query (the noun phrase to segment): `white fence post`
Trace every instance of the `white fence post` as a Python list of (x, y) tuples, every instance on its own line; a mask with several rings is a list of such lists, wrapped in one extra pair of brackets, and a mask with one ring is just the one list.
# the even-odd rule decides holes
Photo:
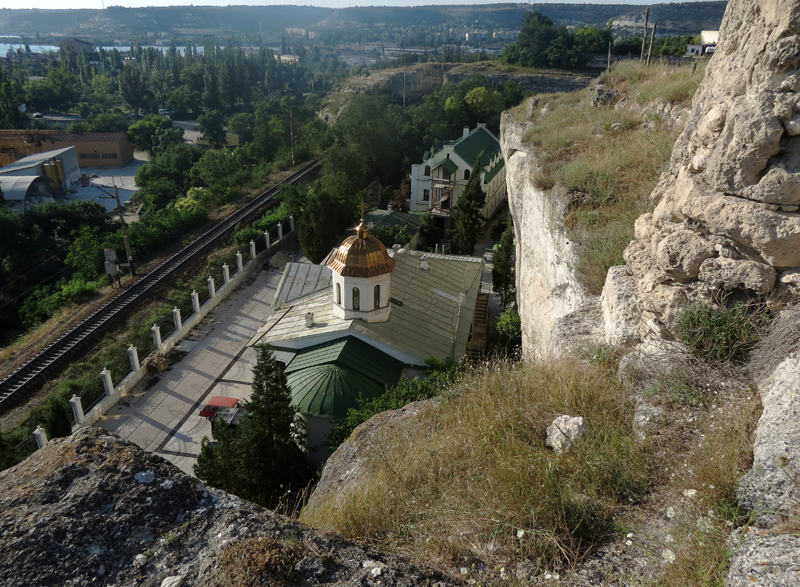
[(175, 306), (172, 311), (175, 327), (175, 332), (179, 331), (182, 327), (182, 321), (180, 309)]
[(283, 237), (283, 228), (282, 223), (280, 223), (277, 225), (278, 235), (278, 241), (282, 241)]
[(222, 267), (223, 272), (224, 284), (226, 284), (227, 285), (230, 281), (230, 277), (229, 268), (226, 262)]
[(268, 230), (264, 232), (266, 244), (267, 251), (271, 251), (271, 246), (269, 230)]
[(131, 367), (132, 372), (137, 372), (141, 368), (138, 355), (138, 351), (135, 346), (131, 345), (128, 349), (129, 356)]
[(238, 250), (236, 256), (237, 268), (237, 272), (241, 272), (243, 269), (243, 262), (242, 255)]
[(192, 304), (193, 310), (195, 314), (199, 313), (200, 309), (199, 294), (195, 291), (194, 290), (191, 294)]
[(255, 259), (256, 257), (256, 244), (254, 240), (251, 240), (249, 244), (250, 248), (250, 253), (251, 259)]
[(73, 397), (69, 400), (77, 423), (80, 427), (84, 424), (85, 417), (82, 406), (81, 398), (77, 395), (73, 395)]
[(105, 389), (106, 395), (109, 396), (113, 395), (114, 387), (111, 375), (111, 370), (105, 369), (101, 372), (101, 376), (103, 380), (103, 384)]
[(162, 345), (162, 341), (161, 337), (160, 328), (157, 324), (154, 324), (151, 329), (156, 352), (160, 351)]
[(46, 431), (39, 426), (33, 432), (34, 439), (35, 438), (38, 449), (42, 449), (47, 444), (48, 440), (46, 433)]
[(294, 232), (295, 226), (295, 221), (292, 214), (289, 218), (290, 226), (290, 232)]
[(211, 299), (212, 298), (216, 295), (216, 291), (215, 284), (213, 277), (209, 277), (207, 281), (208, 283), (208, 288)]

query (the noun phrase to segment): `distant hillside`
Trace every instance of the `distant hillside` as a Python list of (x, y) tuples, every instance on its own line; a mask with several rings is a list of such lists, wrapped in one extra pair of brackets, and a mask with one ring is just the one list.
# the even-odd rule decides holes
[(253, 33), (259, 32), (274, 33), (289, 27), (306, 27), (324, 19), (332, 13), (333, 9), (308, 6), (233, 6), (221, 7), (203, 6), (128, 8), (116, 6), (100, 10), (78, 10), (0, 9), (0, 34), (45, 35), (76, 35), (86, 38), (114, 33), (136, 33), (141, 34), (150, 32), (177, 33), (179, 29), (190, 29), (226, 32)]
[[(428, 26), (443, 25), (453, 27), (517, 29), (525, 12), (535, 9), (554, 21), (568, 26), (585, 25), (604, 26), (614, 18), (614, 29), (625, 33), (629, 27), (638, 25), (637, 31), (640, 35), (645, 9), (644, 5), (632, 11), (630, 4), (545, 4), (509, 3), (508, 4), (399, 7), (355, 7), (337, 10), (317, 25), (317, 27), (370, 26), (383, 23), (397, 27)], [(719, 26), (728, 1), (723, 1), (659, 4), (651, 7), (651, 24), (654, 17), (659, 23), (659, 31), (671, 34), (695, 34), (702, 30), (716, 30)]]
[[(604, 26), (613, 18), (615, 32), (640, 34), (645, 7), (632, 10), (630, 4), (545, 4), (509, 3), (504, 4), (403, 7), (356, 7), (337, 10), (310, 6), (238, 6), (220, 7), (204, 6), (127, 8), (116, 6), (100, 10), (78, 9), (72, 10), (0, 9), (0, 34), (11, 34), (53, 36), (78, 36), (89, 39), (111, 35), (162, 33), (168, 35), (188, 35), (246, 33), (278, 33), (287, 27), (320, 28), (391, 26), (403, 28), (428, 27), (518, 29), (525, 12), (535, 8), (556, 22), (570, 26), (582, 24)], [(659, 32), (667, 34), (696, 34), (702, 29), (718, 29), (727, 1), (658, 4), (651, 8), (651, 21), (659, 21)]]
[[(658, 22), (657, 33), (668, 35), (679, 35), (696, 34), (701, 30), (718, 30), (728, 1), (724, 1), (675, 3), (654, 5), (650, 9), (650, 23)], [(641, 35), (644, 22), (645, 6), (640, 6), (615, 18), (613, 28), (616, 33), (627, 34), (631, 33)]]

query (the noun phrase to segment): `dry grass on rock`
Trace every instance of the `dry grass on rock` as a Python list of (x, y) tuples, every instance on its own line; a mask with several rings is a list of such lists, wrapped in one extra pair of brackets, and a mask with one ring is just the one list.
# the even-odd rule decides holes
[[(468, 565), (477, 560), (490, 565), (529, 558), (548, 566), (575, 563), (615, 532), (615, 515), (624, 501), (648, 489), (647, 459), (631, 433), (632, 405), (619, 382), (602, 369), (568, 360), (547, 364), (525, 365), (497, 364), (474, 373), (454, 388), (441, 405), (432, 405), (397, 437), (382, 439), (382, 447), (371, 456), (372, 480), (348, 496), (333, 510), (304, 511), (300, 519), (322, 529), (396, 549), (418, 559), (446, 565)], [(560, 414), (581, 415), (587, 420), (588, 435), (560, 457), (545, 446), (545, 428)]]
[[(668, 163), (679, 129), (671, 130), (661, 123), (661, 116), (653, 112), (642, 113), (640, 109), (658, 98), (662, 103), (687, 106), (703, 76), (702, 71), (692, 72), (691, 67), (656, 65), (647, 68), (637, 62), (622, 62), (601, 76), (599, 82), (619, 92), (619, 99), (627, 99), (628, 107), (616, 109), (612, 106), (594, 108), (589, 104), (590, 89), (569, 93), (539, 95), (539, 105), (547, 111), (533, 116), (534, 127), (525, 138), (533, 148), (540, 168), (534, 180), (538, 187), (547, 189), (557, 184), (581, 193), (568, 213), (565, 223), (572, 240), (579, 245), (579, 260), (576, 269), (580, 279), (591, 293), (600, 294), (609, 267), (624, 263), (621, 253), (633, 237), (634, 219), (651, 209), (648, 197)], [(514, 110), (515, 117), (525, 116), (525, 104)]]

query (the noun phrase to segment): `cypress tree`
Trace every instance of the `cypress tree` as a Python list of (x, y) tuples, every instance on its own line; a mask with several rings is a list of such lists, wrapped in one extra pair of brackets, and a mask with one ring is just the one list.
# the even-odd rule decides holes
[(509, 223), (501, 238), (501, 241), (494, 255), (493, 262), (492, 275), (493, 291), (500, 296), (503, 307), (506, 308), (509, 293), (514, 290), (515, 284), (515, 276), (514, 257), (515, 251), (513, 226)]
[(221, 423), (214, 430), (216, 446), (204, 438), (194, 471), (197, 477), (210, 484), (267, 507), (275, 507), (281, 497), (293, 489), (301, 488), (310, 477), (305, 455), (300, 446), (305, 440), (305, 432), (295, 419), (295, 410), (290, 406), (291, 396), (283, 370), (277, 365), (269, 345), (258, 345), (258, 359), (255, 367), (251, 398), (245, 405), (245, 413), (235, 430)]
[(463, 254), (472, 255), (476, 244), (482, 232), (482, 221), (486, 219), (480, 213), (486, 202), (486, 197), (481, 184), (481, 174), (482, 166), (481, 162), (482, 152), (476, 159), (469, 179), (453, 210), (453, 227), (449, 232), (454, 249)]

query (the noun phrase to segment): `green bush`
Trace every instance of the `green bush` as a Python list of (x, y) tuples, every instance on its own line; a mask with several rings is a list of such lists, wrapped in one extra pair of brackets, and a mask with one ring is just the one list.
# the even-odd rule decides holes
[(742, 303), (736, 303), (729, 306), (724, 305), (714, 306), (701, 302), (697, 302), (684, 309), (677, 323), (677, 332), (682, 341), (687, 345), (695, 357), (718, 362), (743, 360), (758, 341), (759, 332), (769, 319), (765, 307)]
[(350, 409), (346, 418), (337, 424), (328, 436), (329, 447), (334, 450), (347, 439), (355, 428), (375, 415), (384, 411), (398, 409), (410, 403), (430, 398), (438, 395), (452, 383), (463, 371), (463, 365), (459, 365), (450, 357), (443, 361), (434, 357), (425, 362), (429, 367), (428, 376), (423, 379), (402, 379), (396, 386), (388, 388), (385, 394), (379, 397), (368, 400), (359, 399), (358, 408)]

